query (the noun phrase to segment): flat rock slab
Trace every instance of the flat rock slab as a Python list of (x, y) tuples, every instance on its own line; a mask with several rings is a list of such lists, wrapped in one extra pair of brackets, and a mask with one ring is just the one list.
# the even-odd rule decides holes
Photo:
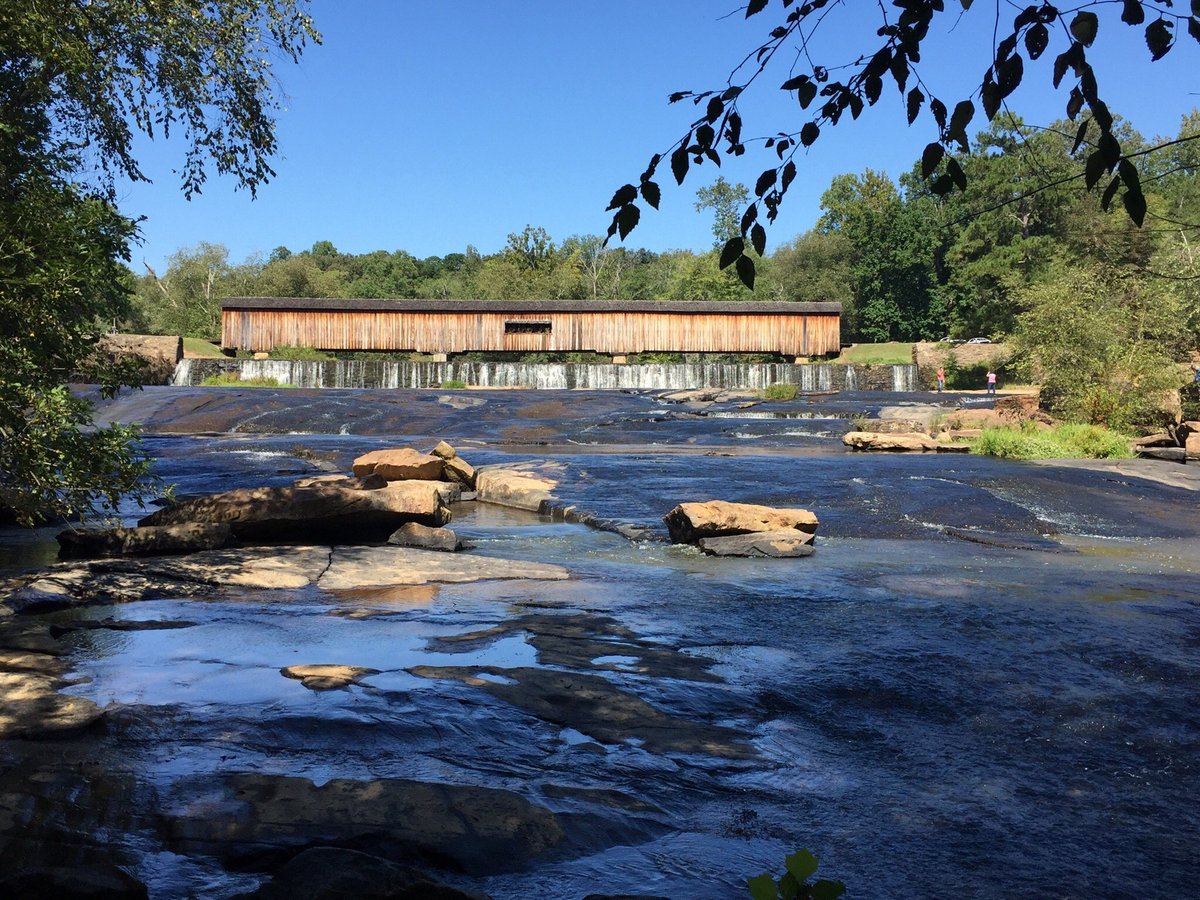
[(191, 556), (109, 560), (59, 565), (37, 575), (15, 578), (0, 586), (0, 604), (15, 613), (101, 603), (117, 603), (164, 598), (210, 597), (229, 593), (230, 589), (291, 590), (310, 588), (341, 592), (441, 583), (461, 583), (497, 579), (566, 580), (570, 573), (562, 566), (392, 546), (297, 546), (280, 549), (263, 547), (200, 552)]
[(376, 846), (411, 859), (414, 853), (448, 861), (469, 874), (483, 874), (521, 869), (536, 857), (562, 844), (567, 836), (554, 813), (507, 790), (392, 779), (365, 780), (333, 779), (318, 787), (306, 778), (249, 773), (220, 778), (201, 777), (176, 785), (167, 831), (172, 848), (181, 853), (210, 855), (228, 862), (259, 858), (267, 851), (296, 851), (313, 845)]
[(853, 450), (883, 452), (969, 452), (969, 446), (962, 444), (952, 444), (935, 440), (928, 435), (918, 432), (892, 433), (850, 431), (843, 436), (842, 443)]
[(67, 683), (56, 676), (30, 671), (0, 671), (0, 738), (36, 738), (53, 736), (86, 728), (102, 716), (104, 712), (93, 702), (84, 698), (60, 695), (57, 691)]
[(799, 532), (794, 528), (774, 531), (717, 537), (701, 538), (698, 543), (700, 549), (709, 555), (718, 556), (787, 558), (810, 556), (815, 551), (811, 545), (814, 535)]
[(369, 675), (378, 674), (379, 670), (365, 667), (333, 664), (305, 664), (284, 667), (279, 671), (286, 677), (298, 680), (306, 687), (313, 690), (330, 690), (343, 688), (360, 683), (361, 679)]
[(68, 529), (57, 535), (60, 559), (184, 554), (236, 546), (238, 542), (228, 523), (208, 524), (186, 524), (105, 529), (95, 528)]

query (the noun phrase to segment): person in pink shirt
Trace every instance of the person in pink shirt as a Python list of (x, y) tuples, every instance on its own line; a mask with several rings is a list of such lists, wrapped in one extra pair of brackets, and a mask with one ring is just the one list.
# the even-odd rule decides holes
[(987, 379), (987, 394), (996, 394), (996, 384), (997, 376), (995, 372), (991, 370), (989, 370), (986, 377)]

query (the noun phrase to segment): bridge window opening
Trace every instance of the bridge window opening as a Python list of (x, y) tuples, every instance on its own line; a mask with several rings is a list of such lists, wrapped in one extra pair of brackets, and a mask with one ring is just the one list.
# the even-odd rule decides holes
[(504, 334), (551, 334), (551, 321), (506, 321), (504, 325)]

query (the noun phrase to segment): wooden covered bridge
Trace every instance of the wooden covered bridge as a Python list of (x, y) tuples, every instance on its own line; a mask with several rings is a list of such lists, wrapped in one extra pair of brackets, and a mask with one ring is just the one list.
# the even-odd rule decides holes
[(753, 302), (469, 301), (318, 299), (294, 298), (232, 298), (222, 303), (222, 348), (266, 353), (278, 346), (299, 346), (327, 350), (414, 352), (443, 355), (472, 351), (517, 353), (587, 351), (613, 355), (617, 362), (629, 354), (649, 352), (772, 353), (799, 359), (836, 353), (840, 350), (840, 303)]

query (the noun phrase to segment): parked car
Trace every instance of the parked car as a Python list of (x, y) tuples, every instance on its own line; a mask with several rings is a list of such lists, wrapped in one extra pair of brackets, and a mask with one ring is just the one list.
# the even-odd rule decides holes
[(976, 337), (968, 340), (966, 343), (971, 344), (988, 344), (992, 343), (989, 338), (983, 337)]

